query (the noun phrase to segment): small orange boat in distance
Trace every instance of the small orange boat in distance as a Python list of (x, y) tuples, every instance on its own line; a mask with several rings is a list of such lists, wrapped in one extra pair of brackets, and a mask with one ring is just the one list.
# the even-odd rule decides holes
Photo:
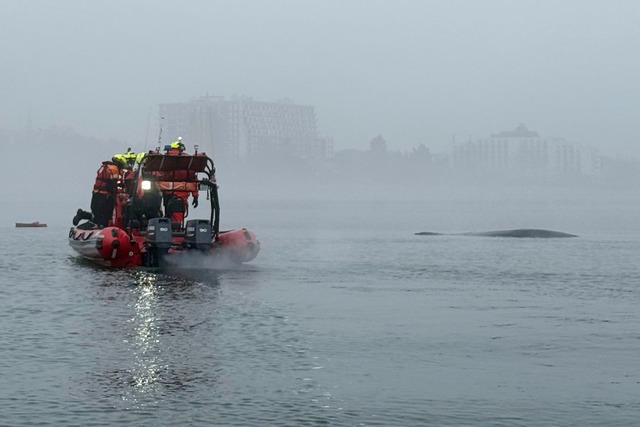
[(27, 223), (23, 223), (17, 222), (15, 223), (16, 228), (36, 228), (47, 227), (47, 223), (40, 223), (39, 221), (35, 221), (36, 222)]

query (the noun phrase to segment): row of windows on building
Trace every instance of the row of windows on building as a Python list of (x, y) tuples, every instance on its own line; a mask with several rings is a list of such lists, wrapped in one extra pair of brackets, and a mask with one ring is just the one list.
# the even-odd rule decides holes
[(271, 149), (279, 147), (291, 149), (304, 155), (318, 155), (318, 146), (323, 146), (318, 135), (314, 107), (297, 105), (290, 103), (274, 103), (256, 102), (248, 99), (226, 101), (221, 97), (204, 97), (191, 102), (164, 104), (160, 104), (160, 114), (164, 119), (167, 131), (173, 136), (179, 135), (188, 140), (197, 140), (203, 144), (213, 146), (216, 151), (230, 153), (237, 155), (249, 154), (262, 144)]
[(527, 170), (552, 173), (557, 172), (573, 172), (594, 175), (601, 173), (602, 162), (599, 153), (594, 150), (577, 146), (560, 140), (548, 141), (539, 141), (500, 141), (493, 143), (489, 140), (479, 144), (473, 143), (458, 145), (453, 148), (451, 159), (454, 167), (476, 169), (494, 169), (518, 171)]

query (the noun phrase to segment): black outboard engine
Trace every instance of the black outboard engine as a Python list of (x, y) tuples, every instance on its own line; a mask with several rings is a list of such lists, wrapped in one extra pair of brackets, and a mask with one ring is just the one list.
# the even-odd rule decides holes
[(186, 230), (184, 243), (188, 249), (198, 249), (204, 251), (208, 250), (212, 244), (212, 230), (210, 221), (202, 219), (195, 219), (191, 220), (188, 220), (186, 224)]
[(147, 233), (145, 237), (145, 245), (147, 249), (147, 254), (146, 259), (143, 260), (144, 265), (151, 267), (159, 267), (162, 257), (167, 254), (172, 242), (172, 226), (170, 218), (153, 218), (148, 220)]

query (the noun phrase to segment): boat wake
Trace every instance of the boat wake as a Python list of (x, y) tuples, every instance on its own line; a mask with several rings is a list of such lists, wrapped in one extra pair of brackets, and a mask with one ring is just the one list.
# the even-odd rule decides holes
[(196, 251), (185, 251), (175, 254), (170, 257), (163, 258), (161, 267), (164, 269), (197, 270), (221, 270), (238, 269), (243, 265), (239, 262), (229, 253), (221, 251), (212, 256), (211, 253)]

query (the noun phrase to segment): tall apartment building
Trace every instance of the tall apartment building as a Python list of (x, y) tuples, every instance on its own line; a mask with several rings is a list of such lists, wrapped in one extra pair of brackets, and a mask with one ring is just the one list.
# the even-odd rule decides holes
[(203, 151), (212, 152), (215, 157), (232, 160), (247, 157), (275, 157), (292, 156), (302, 158), (325, 158), (333, 155), (333, 143), (331, 138), (324, 138), (319, 135), (316, 123), (315, 110), (313, 106), (298, 105), (288, 100), (273, 102), (256, 101), (246, 97), (238, 97), (226, 101), (223, 97), (207, 95), (189, 102), (160, 104), (159, 113), (163, 120), (163, 131), (170, 139), (181, 135), (188, 147), (193, 143), (197, 143)]
[(592, 177), (602, 175), (602, 163), (601, 156), (597, 150), (576, 145), (558, 137), (545, 137), (540, 135), (535, 131), (529, 130), (525, 125), (521, 124), (513, 130), (500, 132), (484, 138), (471, 139), (466, 143), (454, 144), (452, 155), (452, 165), (457, 170), (462, 170), (474, 173), (482, 173), (497, 177), (544, 178), (588, 176)]

